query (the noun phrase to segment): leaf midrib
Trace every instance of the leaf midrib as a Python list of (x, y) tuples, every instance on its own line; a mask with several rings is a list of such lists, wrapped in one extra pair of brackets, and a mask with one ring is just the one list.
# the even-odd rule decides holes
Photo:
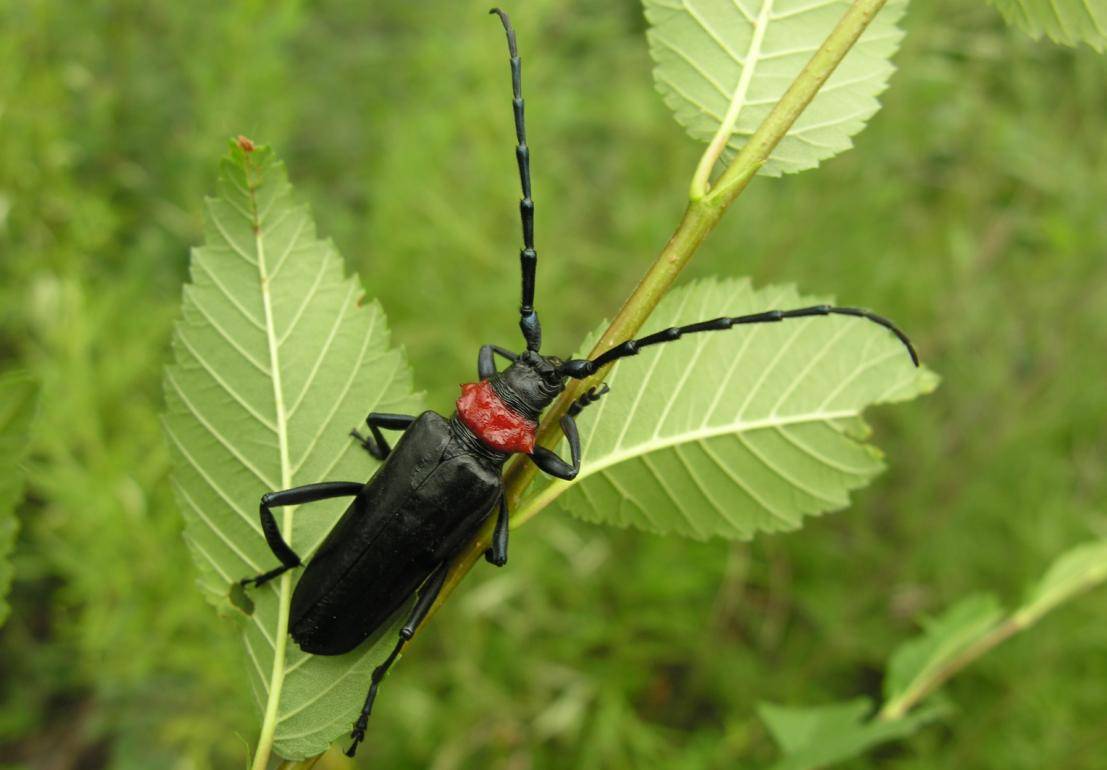
[[(276, 422), (281, 468), (281, 489), (292, 487), (292, 479), (286, 415), (280, 365), (280, 344), (274, 324), (270, 283), (265, 258), (265, 251), (254, 183), (250, 176), (251, 162), (248, 156), (245, 165), (246, 181), (252, 217), (251, 222), (255, 238), (255, 249), (263, 307), (276, 415)], [(276, 728), (279, 704), (283, 683), (291, 593), (291, 572), (286, 571), (281, 577), (278, 591), (277, 624), (273, 661), (265, 712), (253, 765), (254, 770), (264, 770), (267, 764)], [(281, 532), (286, 542), (291, 541), (294, 506), (286, 506), (283, 511)]]
[[(728, 141), (737, 123), (738, 118), (745, 105), (746, 96), (761, 58), (761, 49), (765, 33), (771, 17), (773, 0), (763, 0), (759, 14), (754, 26), (753, 33), (749, 47), (747, 51), (741, 75), (721, 130), (726, 132), (726, 136)], [(736, 5), (741, 5), (736, 1)]]
[(858, 408), (830, 411), (819, 411), (786, 416), (774, 415), (758, 420), (722, 424), (710, 427), (702, 426), (693, 430), (678, 432), (666, 437), (656, 437), (646, 441), (625, 446), (609, 454), (591, 461), (576, 479), (576, 483), (607, 468), (625, 461), (683, 444), (701, 441), (723, 435), (740, 434), (758, 430), (813, 422), (818, 423), (859, 416), (861, 412)]
[[(600, 474), (608, 468), (627, 461), (639, 459), (650, 454), (667, 449), (676, 449), (685, 444), (696, 442), (706, 447), (702, 442), (715, 437), (735, 435), (772, 428), (780, 428), (792, 425), (813, 423), (833, 425), (832, 420), (859, 417), (862, 411), (861, 407), (830, 411), (821, 410), (788, 416), (772, 415), (760, 420), (741, 422), (732, 422), (675, 433), (664, 438), (652, 438), (647, 441), (625, 446), (602, 457), (590, 460), (573, 482), (554, 480), (526, 500), (512, 518), (512, 527), (519, 526), (572, 486), (578, 486), (586, 479)], [(770, 507), (761, 503), (771, 514), (778, 515)]]

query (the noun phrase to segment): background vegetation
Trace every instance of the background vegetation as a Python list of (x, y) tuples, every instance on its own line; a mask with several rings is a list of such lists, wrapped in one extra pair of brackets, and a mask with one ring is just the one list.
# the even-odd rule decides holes
[[(983, 3), (915, 3), (886, 104), (850, 152), (798, 177), (756, 181), (692, 263), (687, 275), (751, 275), (758, 283), (790, 281), (889, 313), (909, 329), (944, 385), (931, 397), (874, 416), (891, 468), (846, 511), (749, 544), (695, 543), (585, 525), (550, 512), (514, 538), (511, 570), (477, 570), (391, 679), (359, 760), (367, 767), (734, 767), (768, 761), (776, 753), (754, 709), (757, 701), (816, 703), (878, 692), (886, 654), (916, 629), (918, 619), (979, 588), (1013, 599), (1067, 546), (1107, 532), (1104, 415), (1107, 411), (1107, 217), (1107, 59), (1025, 39)], [(447, 410), (482, 341), (513, 341), (518, 224), (503, 34), (476, 3), (166, 2), (34, 0), (0, 7), (0, 369), (27, 368), (42, 384), (8, 620), (0, 636), (0, 767), (241, 767), (257, 722), (235, 633), (202, 603), (168, 483), (168, 453), (158, 425), (161, 374), (190, 246), (200, 241), (200, 212), (228, 136), (243, 133), (278, 147), (317, 219), (382, 303), (432, 406)], [(678, 219), (701, 147), (685, 137), (653, 90), (639, 2), (532, 1), (512, 9), (523, 46), (542, 262), (538, 287), (549, 349), (569, 351), (624, 296)], [(1104, 768), (1107, 594), (1087, 595), (989, 656), (951, 685), (957, 716), (851, 767)]]

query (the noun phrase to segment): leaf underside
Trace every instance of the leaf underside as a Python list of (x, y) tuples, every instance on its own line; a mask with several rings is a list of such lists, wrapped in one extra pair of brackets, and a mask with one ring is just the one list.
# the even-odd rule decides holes
[[(371, 411), (418, 412), (420, 399), (412, 394), (410, 370), (401, 351), (391, 348), (383, 311), (377, 302), (364, 303), (357, 277), (347, 275), (332, 242), (318, 239), (308, 207), (295, 201), (283, 167), (265, 147), (248, 152), (235, 145), (222, 164), (217, 197), (206, 202), (204, 246), (192, 250), (190, 282), (184, 289), (183, 313), (173, 340), (174, 363), (167, 368), (164, 384), (167, 408), (164, 426), (174, 458), (174, 485), (186, 523), (185, 536), (201, 574), (199, 587), (218, 608), (241, 617), (228, 600), (232, 584), (278, 565), (263, 538), (257, 513), (259, 497), (265, 492), (321, 481), (367, 481), (377, 464), (347, 435)], [(244, 623), (243, 636), (251, 683), (263, 715), (276, 699), (274, 748), (286, 758), (302, 758), (323, 752), (335, 737), (348, 731), (367, 687), (369, 673), (393, 642), (391, 635), (338, 658), (304, 655), (283, 633), (295, 572), (248, 593), (254, 608)], [(286, 540), (306, 562), (349, 502), (334, 499), (301, 508), (277, 508), (276, 515)]]
[(1017, 27), (1036, 39), (1046, 36), (1055, 42), (1071, 47), (1084, 42), (1100, 53), (1107, 48), (1107, 4), (1099, 0), (991, 0), (1008, 23)]
[(1003, 610), (997, 598), (991, 594), (976, 594), (965, 598), (945, 611), (942, 615), (925, 623), (924, 634), (901, 645), (890, 658), (884, 684), (885, 699), (890, 702), (914, 696), (917, 688), (991, 630), (1002, 618)]
[[(885, 712), (898, 713), (911, 709), (900, 718), (868, 718), (873, 708), (868, 698), (812, 707), (788, 707), (765, 703), (758, 707), (761, 716), (784, 756), (770, 770), (806, 770), (825, 767), (854, 758), (879, 744), (906, 737), (926, 723), (946, 715), (950, 710), (943, 702), (915, 705), (952, 672), (951, 665), (959, 667), (970, 661), (964, 656), (982, 654), (991, 646), (972, 648), (1004, 622), (1004, 611), (994, 594), (982, 593), (967, 596), (940, 615), (924, 623), (923, 633), (900, 645), (891, 656), (885, 676)], [(1011, 617), (1022, 630), (1077, 593), (1107, 581), (1107, 541), (1099, 540), (1078, 545), (1056, 559), (1043, 577), (1028, 592), (1025, 605)]]
[[(585, 520), (704, 539), (714, 536), (747, 540), (757, 532), (795, 530), (804, 517), (847, 506), (849, 491), (867, 484), (883, 467), (880, 451), (863, 440), (870, 433), (860, 414), (869, 405), (907, 400), (936, 387), (937, 377), (924, 368), (915, 369), (904, 347), (890, 332), (866, 320), (834, 316), (816, 317), (689, 335), (674, 343), (648, 348), (616, 365), (606, 379), (612, 392), (579, 416), (583, 468), (575, 483), (553, 481), (535, 493), (550, 498), (557, 495), (568, 510)], [(698, 320), (816, 304), (815, 298), (800, 296), (792, 286), (771, 286), (755, 291), (746, 280), (702, 280), (671, 292), (658, 306), (643, 329), (648, 332)]]
[[(739, 115), (726, 152), (731, 155), (743, 146), (850, 6), (849, 0), (644, 0), (656, 86), (678, 121), (695, 138), (708, 142), (721, 126), (733, 102)], [(816, 167), (820, 162), (852, 147), (852, 139), (880, 107), (877, 97), (886, 87), (894, 68), (890, 61), (904, 35), (896, 25), (906, 9), (906, 0), (889, 0), (759, 171), (772, 177)]]
[(37, 388), (33, 380), (26, 374), (15, 372), (0, 376), (0, 626), (7, 620), (9, 609), (5, 599), (12, 580), (12, 570), (9, 559), (16, 538), (18, 527), (15, 510), (23, 495), (25, 477), (21, 466), (26, 453)]
[(1056, 559), (1042, 578), (1028, 592), (1023, 604), (1014, 616), (1023, 627), (1030, 625), (1042, 616), (1079, 593), (1107, 581), (1107, 539), (1085, 543), (1071, 549)]
[(872, 711), (872, 704), (866, 697), (849, 701), (812, 707), (790, 707), (767, 703), (760, 704), (758, 712), (784, 755), (770, 770), (814, 770), (853, 758), (878, 745), (909, 736), (925, 724), (941, 716), (944, 709), (933, 707), (924, 709), (898, 720), (878, 721), (866, 718)]

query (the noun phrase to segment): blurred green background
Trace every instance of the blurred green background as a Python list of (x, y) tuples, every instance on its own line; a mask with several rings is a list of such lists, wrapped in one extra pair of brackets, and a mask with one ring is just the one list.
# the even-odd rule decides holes
[[(1010, 601), (1064, 548), (1107, 531), (1104, 418), (1107, 406), (1107, 58), (1026, 40), (983, 2), (915, 2), (886, 105), (848, 153), (800, 176), (755, 182), (691, 265), (689, 275), (749, 275), (876, 308), (902, 322), (945, 383), (934, 396), (873, 415), (891, 469), (848, 510), (810, 522), (801, 532), (739, 544), (690, 542), (586, 526), (552, 510), (514, 536), (510, 570), (478, 569), (389, 680), (360, 759), (366, 768), (735, 768), (767, 763), (775, 752), (753, 710), (760, 699), (805, 705), (878, 692), (884, 659), (922, 617), (977, 589), (995, 589)], [(321, 225), (384, 306), (432, 406), (449, 410), (458, 382), (471, 379), (480, 342), (515, 343), (518, 232), (507, 62), (502, 34), (482, 3), (463, 2), (10, 0), (0, 10), (0, 369), (27, 367), (44, 383), (9, 620), (0, 635), (0, 768), (226, 768), (244, 766), (258, 724), (235, 631), (200, 599), (168, 484), (168, 454), (159, 428), (160, 380), (189, 255), (227, 138), (240, 132), (277, 148)], [(677, 222), (700, 147), (683, 135), (654, 91), (638, 2), (505, 1), (520, 31), (538, 214), (539, 296), (550, 351), (571, 351), (586, 331), (616, 308)], [(1076, 600), (970, 669), (947, 689), (959, 712), (952, 718), (849, 768), (1107, 768), (1107, 593)]]

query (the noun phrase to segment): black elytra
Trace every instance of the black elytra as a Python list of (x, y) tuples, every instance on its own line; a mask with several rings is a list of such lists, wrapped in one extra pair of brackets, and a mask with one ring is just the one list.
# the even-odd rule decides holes
[[(428, 613), (445, 581), (449, 565), (495, 510), (497, 518), (486, 560), (500, 567), (507, 562), (509, 516), (504, 495), (503, 465), (512, 454), (525, 453), (543, 473), (572, 481), (580, 470), (580, 443), (574, 417), (607, 392), (607, 385), (587, 391), (559, 421), (570, 449), (570, 462), (533, 442), (540, 414), (564, 391), (567, 379), (584, 379), (618, 359), (638, 354), (643, 348), (678, 340), (682, 335), (811, 316), (844, 315), (864, 319), (887, 328), (903, 343), (916, 366), (919, 360), (908, 338), (891, 321), (862, 309), (824, 305), (719, 318), (667, 329), (618, 344), (595, 358), (565, 360), (541, 354), (541, 328), (534, 303), (537, 256), (534, 246), (534, 211), (516, 35), (506, 13), (494, 8), (503, 25), (509, 47), (518, 168), (522, 191), (520, 210), (522, 225), (520, 327), (526, 349), (520, 354), (490, 343), (480, 348), (477, 367), (479, 383), (465, 385), (455, 413), (448, 418), (429, 410), (417, 416), (371, 412), (366, 419), (370, 436), (351, 434), (381, 464), (368, 482), (322, 482), (262, 495), (259, 510), (264, 536), (281, 566), (240, 582), (258, 587), (303, 563), (284, 539), (271, 509), (347, 496), (353, 500), (308, 563), (293, 592), (288, 631), (302, 650), (315, 655), (339, 655), (355, 649), (415, 595), (416, 599), (390, 655), (372, 671), (368, 693), (351, 734), (353, 742), (346, 753), (352, 757), (363, 738), (380, 682)], [(394, 449), (381, 430), (402, 432)], [(496, 355), (511, 363), (502, 372), (496, 368)]]

